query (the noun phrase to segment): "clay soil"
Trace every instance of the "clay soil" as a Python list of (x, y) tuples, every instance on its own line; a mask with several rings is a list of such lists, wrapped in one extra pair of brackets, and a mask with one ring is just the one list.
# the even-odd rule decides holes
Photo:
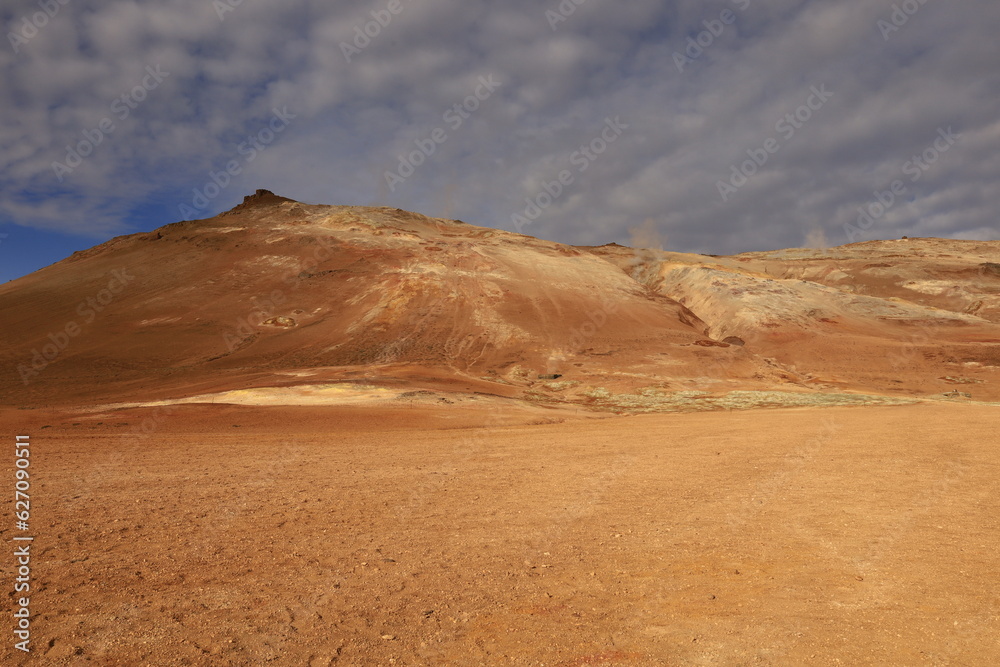
[[(972, 405), (919, 405), (616, 416), (509, 407), (299, 407), (177, 406), (167, 413), (146, 408), (99, 413), (7, 409), (0, 419), (0, 433), (31, 435), (33, 532), (32, 655), (18, 653), (9, 632), (0, 649), (2, 664), (91, 665), (1000, 665), (1000, 530), (1000, 452), (997, 447), (998, 408)], [(151, 427), (145, 437), (129, 435), (145, 418)], [(8, 546), (15, 532), (5, 520), (0, 537)], [(13, 460), (6, 458), (4, 477), (13, 480)], [(13, 499), (4, 493), (6, 517)]]

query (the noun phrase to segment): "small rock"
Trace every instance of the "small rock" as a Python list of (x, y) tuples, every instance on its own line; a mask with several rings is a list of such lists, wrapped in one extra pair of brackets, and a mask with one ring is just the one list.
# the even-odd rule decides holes
[(293, 318), (281, 316), (267, 318), (260, 324), (274, 326), (281, 328), (292, 328), (297, 324)]

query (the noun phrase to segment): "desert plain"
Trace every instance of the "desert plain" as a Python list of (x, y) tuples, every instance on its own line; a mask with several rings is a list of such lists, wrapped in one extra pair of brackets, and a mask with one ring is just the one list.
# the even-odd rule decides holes
[[(3, 664), (100, 665), (991, 665), (1000, 661), (1000, 453), (1000, 242), (906, 239), (718, 257), (621, 246), (580, 247), (384, 208), (311, 206), (259, 191), (227, 214), (116, 239), (1, 287), (0, 430), (12, 449), (19, 434), (31, 440), (31, 652), (16, 651), (13, 631), (0, 646)], [(14, 494), (4, 493), (4, 573), (15, 573)], [(20, 597), (6, 576), (9, 622)], [(17, 468), (12, 452), (2, 463), (11, 489)]]

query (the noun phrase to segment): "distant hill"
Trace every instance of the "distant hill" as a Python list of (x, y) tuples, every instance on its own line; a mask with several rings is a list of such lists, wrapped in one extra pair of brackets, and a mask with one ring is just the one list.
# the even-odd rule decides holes
[(1000, 243), (931, 239), (867, 242), (823, 250), (799, 249), (721, 257), (609, 246), (571, 247), (518, 234), (386, 208), (307, 205), (260, 190), (234, 209), (210, 219), (171, 224), (152, 232), (119, 237), (0, 287), (0, 400), (7, 405), (85, 404), (177, 398), (240, 389), (350, 382), (389, 387), (484, 393), (543, 402), (593, 404), (605, 395), (695, 391), (778, 390), (805, 393), (857, 392), (914, 398), (959, 389), (986, 401), (1000, 398)]

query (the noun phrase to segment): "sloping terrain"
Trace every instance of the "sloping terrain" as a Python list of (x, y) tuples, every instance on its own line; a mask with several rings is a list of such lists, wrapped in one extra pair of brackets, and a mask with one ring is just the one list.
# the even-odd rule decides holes
[(0, 350), (0, 401), (22, 406), (225, 398), (224, 392), (305, 385), (353, 384), (404, 392), (418, 390), (467, 395), (481, 393), (545, 403), (566, 403), (629, 410), (630, 396), (645, 395), (654, 409), (735, 391), (817, 394), (848, 392), (921, 398), (958, 388), (978, 400), (1000, 400), (1000, 274), (990, 260), (1000, 260), (1000, 243), (969, 243), (930, 239), (857, 244), (827, 251), (797, 250), (716, 258), (618, 247), (578, 248), (516, 234), (385, 208), (306, 205), (260, 190), (234, 209), (211, 219), (171, 224), (152, 232), (116, 238), (0, 288), (3, 334)]
[(990, 262), (1000, 257), (1000, 244), (936, 239), (907, 239), (859, 243), (828, 250), (799, 249), (716, 258), (645, 250), (639, 262), (633, 252), (620, 247), (592, 248), (593, 252), (612, 261), (644, 285), (687, 306), (706, 323), (708, 336), (719, 341), (733, 338), (810, 388), (837, 388), (922, 397), (968, 385), (962, 392), (997, 400), (1000, 360), (1000, 266)]
[[(0, 288), (0, 432), (30, 438), (30, 622), (33, 659), (47, 665), (711, 665), (994, 665), (1000, 660), (1000, 600), (996, 587), (1000, 460), (995, 441), (1000, 380), (999, 244), (922, 239), (717, 257), (608, 246), (582, 248), (390, 209), (304, 205), (263, 191), (226, 214), (109, 241)], [(29, 526), (0, 522), (0, 540), (17, 545)], [(0, 664), (14, 664), (23, 658), (10, 640), (0, 648)], [(27, 511), (10, 491), (3, 512)]]

